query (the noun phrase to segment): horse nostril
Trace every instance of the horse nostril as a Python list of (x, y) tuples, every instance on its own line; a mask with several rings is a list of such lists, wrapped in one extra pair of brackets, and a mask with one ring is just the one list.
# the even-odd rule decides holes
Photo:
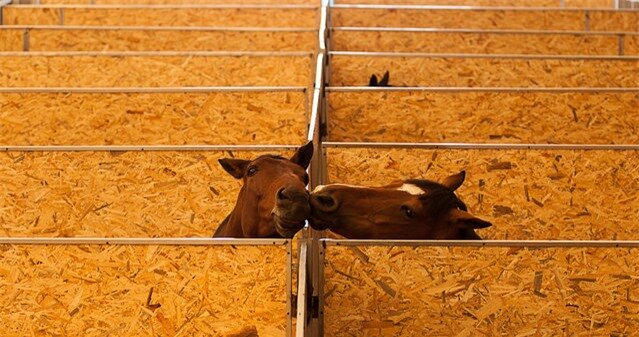
[(335, 204), (335, 200), (330, 196), (329, 196), (320, 195), (316, 196), (317, 201), (323, 206), (327, 208), (330, 208), (334, 206)]
[(285, 195), (284, 190), (285, 192), (285, 188), (280, 188), (277, 192), (277, 194), (276, 195), (278, 200), (288, 200), (289, 198)]

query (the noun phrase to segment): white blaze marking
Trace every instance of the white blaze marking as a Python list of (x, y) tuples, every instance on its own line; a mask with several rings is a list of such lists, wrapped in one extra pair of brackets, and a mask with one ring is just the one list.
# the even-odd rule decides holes
[(420, 195), (425, 194), (425, 191), (418, 187), (418, 186), (411, 184), (403, 184), (402, 186), (397, 189), (397, 190), (406, 192), (412, 195)]

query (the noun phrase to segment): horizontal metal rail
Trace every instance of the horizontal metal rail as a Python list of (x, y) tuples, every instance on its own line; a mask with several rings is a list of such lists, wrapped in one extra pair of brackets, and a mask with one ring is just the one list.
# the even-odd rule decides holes
[(528, 247), (551, 248), (555, 247), (559, 248), (563, 247), (604, 248), (639, 248), (639, 241), (620, 241), (604, 240), (600, 241), (594, 240), (577, 241), (567, 240), (350, 240), (328, 239), (321, 239), (320, 242), (325, 246), (405, 246), (418, 247), (423, 246), (446, 247)]
[(72, 30), (85, 30), (114, 31), (132, 30), (133, 31), (194, 31), (201, 32), (205, 31), (234, 32), (314, 32), (319, 29), (313, 28), (278, 27), (233, 27), (199, 26), (195, 27), (191, 26), (93, 26), (89, 25), (85, 26), (81, 25), (62, 26), (58, 25), (8, 25), (4, 26), (0, 26), (0, 30), (20, 29), (39, 30), (61, 30), (65, 31)]
[(572, 60), (607, 60), (630, 61), (639, 61), (639, 55), (625, 56), (591, 55), (545, 55), (523, 54), (449, 54), (427, 53), (392, 52), (365, 52), (343, 51), (333, 51), (329, 53), (332, 56), (374, 57), (395, 57), (418, 58), (477, 58), (500, 59), (549, 59)]
[(369, 142), (325, 142), (322, 144), (324, 148), (363, 148), (396, 149), (452, 149), (485, 150), (605, 150), (628, 151), (639, 151), (639, 144), (510, 144), (488, 143), (417, 143)]
[(0, 146), (0, 152), (108, 152), (144, 151), (149, 152), (172, 151), (240, 151), (289, 151), (297, 149), (300, 145), (180, 145), (177, 146), (173, 145), (158, 145), (140, 146), (136, 145), (108, 146), (97, 145), (95, 146)]
[(596, 8), (590, 8), (552, 7), (517, 7), (497, 6), (493, 7), (487, 6), (453, 6), (431, 5), (394, 5), (372, 4), (337, 4), (330, 6), (335, 9), (369, 9), (374, 10), (378, 9), (399, 10), (447, 10), (470, 11), (509, 11), (532, 12), (546, 11), (585, 12), (633, 12), (633, 9)]
[(225, 238), (105, 238), (101, 237), (81, 238), (68, 238), (16, 237), (0, 237), (0, 244), (29, 245), (169, 245), (173, 246), (177, 245), (200, 246), (217, 246), (221, 245), (225, 246), (232, 245), (262, 245), (266, 246), (273, 245), (286, 245), (292, 240), (286, 239), (247, 239)]
[(502, 29), (476, 29), (442, 28), (421, 28), (387, 27), (332, 27), (331, 31), (362, 32), (401, 32), (430, 33), (466, 33), (489, 34), (510, 34), (533, 35), (582, 35), (586, 36), (601, 35), (607, 36), (630, 35), (639, 35), (639, 32), (627, 31), (570, 31), (548, 30), (524, 30)]
[(582, 92), (587, 93), (597, 92), (608, 93), (632, 93), (639, 92), (639, 87), (616, 88), (598, 87), (563, 87), (559, 88), (539, 87), (375, 87), (362, 86), (358, 87), (328, 87), (324, 90), (328, 92), (449, 92), (453, 93), (458, 92), (462, 93), (471, 92), (496, 92), (517, 93), (521, 92), (564, 93)]
[(96, 4), (90, 5), (80, 4), (47, 4), (43, 5), (31, 4), (21, 4), (13, 6), (19, 8), (45, 8), (60, 9), (58, 8), (71, 9), (75, 8), (84, 9), (274, 9), (278, 10), (287, 9), (319, 9), (319, 5), (289, 4), (155, 4), (151, 5), (137, 4)]
[(298, 92), (306, 92), (308, 88), (296, 86), (274, 87), (259, 86), (255, 87), (247, 86), (222, 86), (220, 87), (133, 87), (129, 88), (125, 87), (89, 87), (85, 88), (73, 87), (0, 87), (0, 93), (204, 93), (227, 92), (289, 92), (293, 91)]
[(21, 52), (0, 52), (0, 57), (5, 56), (20, 56), (24, 57), (43, 56), (114, 56), (118, 57), (129, 56), (156, 56), (161, 57), (170, 56), (199, 56), (240, 57), (244, 56), (255, 57), (274, 57), (305, 56), (313, 56), (313, 52), (261, 52), (239, 51), (96, 51), (59, 51), (57, 52), (31, 52), (27, 53)]

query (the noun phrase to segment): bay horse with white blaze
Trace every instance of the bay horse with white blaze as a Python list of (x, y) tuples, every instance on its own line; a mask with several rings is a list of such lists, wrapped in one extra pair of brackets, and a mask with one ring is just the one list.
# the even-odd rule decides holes
[(328, 229), (335, 233), (350, 239), (431, 239), (454, 240), (468, 239), (481, 240), (474, 230), (491, 226), (490, 222), (477, 218), (469, 213), (466, 205), (453, 193), (465, 180), (465, 171), (445, 178), (441, 183), (427, 180), (414, 179), (395, 182), (383, 187), (371, 187), (336, 184), (317, 187), (310, 197), (312, 214), (309, 220), (312, 227), (318, 230)]
[(292, 238), (305, 224), (305, 220), (310, 216), (309, 193), (306, 186), (310, 180), (305, 170), (310, 163), (313, 153), (313, 143), (310, 142), (298, 149), (290, 159), (275, 155), (263, 155), (253, 160), (247, 160), (227, 158), (218, 160), (222, 167), (235, 178), (243, 181), (234, 209), (221, 223), (213, 236), (218, 237), (253, 238)]

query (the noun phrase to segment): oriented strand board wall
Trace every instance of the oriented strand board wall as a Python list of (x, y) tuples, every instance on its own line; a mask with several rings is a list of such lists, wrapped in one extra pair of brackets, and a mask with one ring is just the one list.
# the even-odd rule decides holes
[(142, 335), (167, 336), (225, 336), (254, 325), (260, 336), (284, 336), (286, 327), (286, 250), (284, 246), (169, 246), (93, 245), (1, 245), (2, 257), (0, 261), (0, 320), (4, 336), (49, 335), (129, 336)]
[(589, 13), (590, 20), (589, 27), (590, 30), (601, 31), (632, 31), (636, 32), (639, 31), (639, 11), (635, 10), (628, 11), (593, 11)]
[[(426, 5), (438, 5), (461, 6), (495, 6), (534, 7), (560, 7), (562, 1), (558, 0), (335, 0), (335, 4), (384, 4), (405, 5), (409, 4)], [(565, 0), (564, 2), (566, 7), (585, 7), (590, 8), (594, 7), (613, 8), (613, 0)]]
[(113, 93), (46, 93), (42, 92), (0, 93), (0, 145), (148, 145), (233, 144), (302, 144), (306, 138), (306, 94), (303, 90), (277, 92), (233, 92)]
[(391, 247), (341, 247), (329, 246), (326, 251), (325, 284), (324, 331), (327, 336), (478, 336), (635, 336), (639, 320), (639, 293), (638, 272), (639, 250), (635, 248), (533, 248)]
[(585, 30), (583, 11), (563, 11), (549, 10), (545, 11), (539, 10), (532, 11), (518, 10), (471, 10), (417, 9), (395, 10), (368, 8), (364, 9), (356, 8), (332, 8), (332, 24), (336, 27), (409, 27), (442, 28), (491, 29), (513, 29), (532, 30), (536, 29), (551, 30), (572, 30), (581, 31)]
[[(101, 5), (119, 4), (128, 5), (136, 4), (151, 5), (167, 4), (182, 5), (186, 2), (183, 0), (40, 0), (40, 4), (79, 4), (88, 5), (92, 4)], [(319, 0), (284, 0), (286, 1), (278, 0), (233, 0), (232, 4), (282, 4), (283, 2), (287, 4), (319, 4)], [(230, 0), (188, 0), (188, 4), (228, 4)]]
[(23, 51), (23, 35), (24, 29), (0, 29), (0, 51)]
[(511, 58), (453, 57), (432, 57), (365, 56), (354, 56), (331, 54), (331, 86), (367, 86), (372, 73), (381, 74), (386, 70), (390, 70), (390, 84), (397, 86), (471, 87), (639, 87), (639, 58), (631, 59), (576, 59), (530, 58)]
[(317, 8), (196, 8), (182, 8), (178, 7), (170, 8), (116, 8), (64, 7), (62, 15), (62, 7), (18, 6), (9, 6), (4, 8), (4, 24), (11, 25), (39, 25), (62, 24), (66, 25), (153, 26), (184, 26), (249, 27), (298, 27), (313, 28), (318, 26), (319, 15)]
[[(317, 32), (311, 31), (232, 31), (195, 29), (191, 30), (181, 29), (177, 30), (155, 29), (94, 29), (90, 28), (66, 29), (49, 29), (31, 28), (29, 32), (29, 51), (171, 51), (176, 50), (191, 51), (314, 51), (317, 44)], [(22, 38), (18, 42), (22, 50)]]
[(635, 35), (636, 36), (625, 36), (624, 41), (624, 54), (627, 55), (638, 55), (639, 53), (639, 36)]
[[(504, 54), (535, 54), (558, 55), (619, 55), (619, 37), (615, 35), (569, 34), (504, 33), (474, 32), (436, 32), (430, 31), (418, 32), (368, 31), (348, 31), (334, 30), (331, 42), (332, 49), (338, 51), (400, 52), (447, 53)], [(627, 36), (631, 38), (637, 36)]]
[[(242, 182), (235, 179), (223, 170), (217, 160), (224, 157), (253, 158), (269, 152), (221, 151), (69, 152), (11, 152), (0, 152), (0, 210), (0, 236), (18, 236), (69, 237), (76, 236), (109, 237), (210, 237), (220, 223), (232, 209)], [(293, 153), (282, 153), (288, 157)]]
[(133, 54), (116, 56), (112, 54), (72, 55), (49, 54), (9, 55), (0, 55), (0, 83), (7, 87), (164, 87), (191, 86), (309, 86), (311, 81), (311, 55), (271, 56), (217, 56), (209, 54), (188, 54), (184, 53), (179, 55), (167, 54), (156, 56), (152, 54), (140, 55)]
[(639, 90), (632, 92), (487, 92), (384, 91), (344, 92), (329, 92), (328, 128), (330, 141), (383, 142), (440, 142), (517, 143), (638, 144), (639, 140)]
[(328, 148), (327, 152), (328, 170), (328, 182), (369, 185), (384, 185), (396, 180), (414, 178), (437, 180), (466, 169), (466, 180), (457, 193), (465, 201), (473, 214), (493, 222), (493, 227), (477, 231), (482, 238), (527, 240), (531, 239), (596, 240), (639, 240), (639, 224), (636, 220), (639, 216), (639, 151), (584, 150), (464, 150), (390, 149), (344, 149)]

